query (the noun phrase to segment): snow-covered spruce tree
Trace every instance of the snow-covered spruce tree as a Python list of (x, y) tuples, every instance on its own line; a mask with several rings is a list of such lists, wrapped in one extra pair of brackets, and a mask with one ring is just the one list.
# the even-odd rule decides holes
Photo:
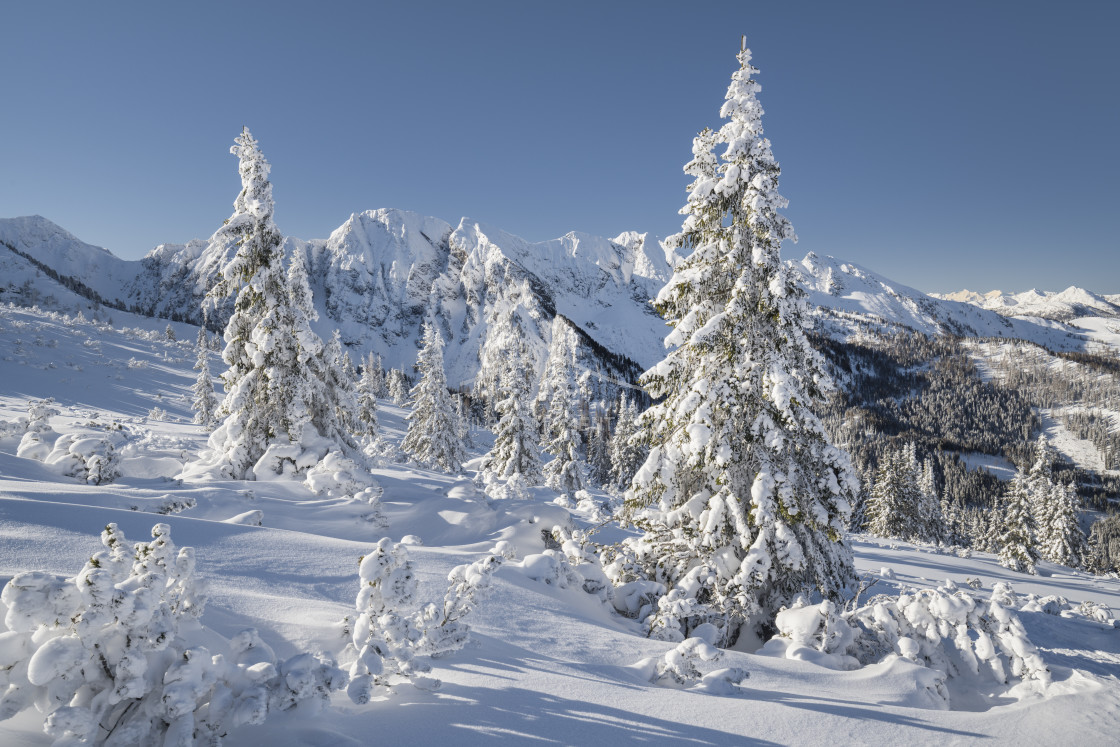
[[(649, 623), (652, 634), (678, 638), (707, 621), (718, 627), (720, 644), (732, 645), (743, 629), (768, 637), (778, 610), (798, 594), (812, 590), (828, 598), (837, 597), (855, 582), (852, 554), (843, 534), (857, 484), (847, 455), (829, 443), (820, 421), (811, 410), (826, 380), (821, 360), (806, 341), (804, 295), (783, 269), (778, 248), (783, 240), (795, 238), (791, 225), (778, 211), (787, 204), (778, 192), (779, 169), (763, 131), (750, 51), (743, 48), (720, 114), (728, 120), (718, 132), (704, 131), (693, 142), (694, 159), (684, 168), (692, 177), (682, 230), (667, 243), (692, 250), (659, 294), (654, 305), (674, 329), (665, 342), (673, 348), (666, 359), (643, 375), (642, 384), (657, 403), (640, 420), (652, 449), (626, 496), (622, 520), (645, 531), (625, 548), (650, 579), (664, 584), (667, 592)], [(722, 144), (720, 158), (712, 151)]]
[(866, 513), (868, 531), (879, 536), (930, 542), (938, 542), (943, 536), (943, 521), (931, 462), (928, 458), (921, 467), (917, 461), (915, 443), (909, 442), (900, 449), (891, 449), (883, 452), (870, 492)]
[(216, 411), (219, 403), (215, 394), (212, 378), (209, 367), (209, 359), (210, 347), (208, 341), (208, 336), (204, 328), (200, 328), (197, 341), (197, 359), (194, 369), (199, 372), (192, 390), (195, 415), (194, 422), (202, 425), (208, 429), (214, 424)]
[(379, 380), (380, 366), (375, 360), (373, 353), (368, 353), (362, 365), (362, 373), (357, 386), (357, 429), (360, 434), (368, 436), (376, 436), (379, 424), (376, 412), (377, 410), (376, 400), (384, 384)]
[(1026, 487), (1030, 494), (1030, 505), (1036, 531), (1037, 548), (1041, 556), (1049, 561), (1072, 567), (1082, 567), (1089, 555), (1085, 536), (1078, 522), (1078, 501), (1075, 488), (1055, 480), (1053, 465), (1059, 460), (1057, 452), (1048, 442), (1044, 434), (1040, 434), (1036, 444), (1036, 458), (1026, 478)]
[(591, 372), (586, 370), (577, 378), (577, 390), (574, 394), (578, 413), (577, 432), (579, 439), (579, 454), (582, 458), (586, 458), (591, 436), (592, 421), (591, 412), (591, 406), (593, 399), (593, 389)]
[(1089, 543), (1088, 568), (1097, 573), (1105, 573), (1120, 572), (1120, 515), (1114, 514), (1097, 520), (1092, 525), (1090, 529)]
[(461, 392), (455, 396), (457, 423), (459, 438), (465, 448), (473, 448), (474, 444), (471, 432), (471, 425), (469, 408), (466, 402), (466, 395)]
[(593, 486), (601, 487), (610, 483), (611, 463), (611, 438), (609, 418), (605, 414), (606, 408), (600, 402), (595, 420), (588, 449), (588, 460), (589, 478)]
[(284, 459), (293, 463), (306, 440), (352, 449), (351, 437), (338, 424), (331, 390), (324, 384), (319, 357), (323, 343), (309, 326), (314, 317), (302, 257), (297, 257), (286, 279), (282, 264), (282, 238), (273, 221), (272, 186), (268, 179), (270, 166), (246, 127), (230, 151), (238, 157), (243, 188), (234, 204), (234, 214), (210, 240), (222, 244), (236, 243), (238, 249), (213, 292), (218, 297), (236, 293), (235, 307), (224, 332), (226, 347), (222, 356), (228, 367), (223, 376), (226, 395), (217, 413), (225, 419), (209, 437), (211, 456), (229, 478), (252, 479), (255, 469), (270, 448), (286, 458), (269, 459), (265, 469), (274, 470)]
[(636, 405), (622, 394), (619, 401), (615, 430), (610, 443), (610, 457), (611, 469), (609, 482), (614, 488), (624, 489), (628, 487), (632, 479), (644, 462), (648, 454), (648, 449), (638, 431), (638, 415)]
[(940, 509), (943, 520), (942, 536), (945, 543), (951, 545), (961, 545), (966, 543), (968, 534), (963, 522), (961, 507), (957, 501), (948, 499), (943, 491), (940, 500)]
[(868, 532), (881, 537), (909, 539), (917, 535), (920, 497), (916, 477), (903, 450), (889, 449), (882, 454), (870, 494), (866, 513)]
[(391, 369), (387, 375), (387, 390), (389, 398), (398, 406), (403, 406), (408, 400), (409, 385), (407, 377), (403, 370), (397, 369)]
[(576, 492), (585, 488), (582, 464), (578, 454), (580, 438), (578, 431), (578, 415), (572, 409), (568, 388), (562, 381), (553, 386), (553, 394), (548, 412), (548, 425), (549, 441), (546, 448), (555, 457), (543, 467), (546, 485), (559, 492), (574, 496)]
[[(941, 541), (946, 538), (946, 521), (941, 508), (942, 503), (935, 476), (932, 457), (927, 457), (922, 462), (917, 474), (917, 482), (919, 497), (918, 524), (918, 538), (923, 541), (934, 543)], [(908, 446), (911, 463), (916, 467), (915, 445), (912, 441)]]
[(1010, 483), (999, 507), (999, 518), (998, 522), (993, 518), (993, 524), (998, 527), (999, 537), (998, 541), (999, 547), (998, 559), (1000, 564), (1014, 571), (1033, 574), (1039, 557), (1036, 545), (1037, 539), (1037, 530), (1033, 513), (1029, 477), (1020, 469)]
[(424, 323), (421, 349), (418, 354), (417, 367), (420, 379), (410, 393), (410, 403), (413, 409), (407, 418), (409, 426), (400, 448), (422, 463), (450, 472), (459, 472), (466, 457), (465, 449), (459, 435), (459, 419), (447, 388), (442, 353), (444, 342), (434, 323), (429, 320)]
[(528, 361), (528, 352), (522, 340), (512, 346), (505, 370), (499, 382), (500, 400), (495, 407), (500, 419), (495, 430), (495, 442), (487, 457), (485, 470), (498, 477), (508, 478), (516, 474), (529, 485), (540, 485), (543, 479), (538, 443), (539, 426), (532, 412), (531, 397), (533, 371)]
[(1078, 521), (1078, 499), (1076, 491), (1073, 486), (1055, 482), (1051, 486), (1045, 501), (1045, 510), (1039, 525), (1040, 554), (1046, 560), (1072, 568), (1085, 568), (1089, 553), (1087, 541)]
[(388, 390), (385, 372), (382, 359), (380, 355), (372, 355), (373, 369), (372, 376), (375, 387), (375, 396), (379, 398), (384, 397), (388, 395)]

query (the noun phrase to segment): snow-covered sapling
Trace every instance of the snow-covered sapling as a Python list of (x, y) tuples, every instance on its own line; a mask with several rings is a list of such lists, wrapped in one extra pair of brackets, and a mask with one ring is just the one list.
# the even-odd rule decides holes
[[(641, 661), (638, 668), (651, 670), (649, 679), (652, 683), (664, 686), (683, 688), (700, 684), (700, 689), (725, 694), (733, 692), (733, 687), (742, 684), (749, 676), (749, 672), (739, 667), (720, 669), (704, 674), (701, 669), (702, 664), (714, 663), (722, 658), (723, 652), (711, 644), (706, 637), (697, 636), (686, 639), (658, 659)], [(716, 632), (714, 628), (710, 632), (713, 638)]]
[(427, 321), (424, 325), (422, 344), (417, 363), (420, 380), (410, 393), (410, 403), (413, 410), (408, 416), (408, 429), (400, 448), (423, 464), (454, 473), (460, 471), (467, 454), (461, 439), (458, 416), (447, 389), (443, 360), (443, 339), (433, 321)]
[(17, 448), (17, 456), (42, 461), (50, 454), (58, 435), (51, 427), (49, 423), (50, 418), (61, 413), (54, 405), (54, 399), (48, 398), (41, 400), (32, 400), (28, 402), (27, 409), (28, 413), (25, 431)]
[(390, 694), (394, 686), (405, 681), (420, 689), (432, 690), (440, 686), (440, 681), (424, 675), (431, 669), (417, 657), (438, 657), (462, 648), (469, 639), (469, 627), (464, 620), (488, 592), (492, 575), (503, 562), (503, 556), (498, 550), (475, 562), (458, 566), (449, 573), (450, 585), (441, 604), (429, 603), (417, 608), (417, 581), (405, 545), (383, 537), (370, 554), (362, 557), (359, 566), (360, 589), (355, 604), (355, 616), (344, 621), (350, 640), (345, 654), (351, 661), (348, 695), (355, 703), (362, 704), (376, 696)]
[[(187, 642), (196, 638), (207, 597), (205, 584), (196, 577), (193, 549), (174, 547), (167, 524), (155, 525), (151, 541), (129, 545), (116, 524), (109, 524), (102, 533), (103, 550), (94, 555), (77, 576), (65, 580), (43, 572), (17, 573), (0, 595), (8, 610), (4, 621), (8, 631), (0, 635), (0, 668), (4, 690), (0, 700), (0, 718), (9, 718), (33, 705), (44, 714), (44, 730), (60, 744), (102, 744), (112, 737), (114, 743), (188, 745), (198, 739), (216, 745), (232, 727), (263, 722), (270, 710), (291, 708), (304, 701), (324, 702), (329, 693), (345, 685), (345, 674), (328, 661), (302, 654), (280, 664), (252, 629), (232, 640), (227, 656)], [(221, 637), (207, 633), (207, 640), (221, 643)]]

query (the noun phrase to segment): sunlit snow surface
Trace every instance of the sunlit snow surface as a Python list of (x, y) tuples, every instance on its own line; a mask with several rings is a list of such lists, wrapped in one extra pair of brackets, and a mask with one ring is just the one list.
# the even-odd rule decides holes
[[(254, 625), (281, 656), (307, 650), (337, 653), (343, 647), (337, 622), (353, 608), (358, 560), (381, 536), (418, 535), (424, 544), (410, 546), (425, 599), (442, 596), (451, 567), (477, 558), (501, 538), (512, 542), (521, 556), (541, 551), (540, 529), (568, 520), (569, 511), (551, 502), (555, 495), (541, 487), (529, 501), (489, 502), (466, 479), (390, 463), (377, 471), (389, 528), (371, 525), (359, 504), (315, 497), (297, 483), (178, 482), (182, 466), (204, 447), (205, 434), (191, 423), (186, 393), (194, 378), (193, 327), (173, 325), (182, 342), (166, 341), (164, 323), (114, 312), (115, 328), (25, 309), (0, 307), (0, 420), (10, 424), (25, 413), (28, 399), (53, 396), (61, 413), (50, 421), (57, 432), (120, 433), (122, 477), (107, 486), (81, 485), (45, 463), (15, 456), (19, 434), (0, 436), (0, 583), (23, 569), (73, 575), (98, 547), (98, 533), (107, 522), (117, 522), (131, 540), (141, 540), (156, 521), (170, 524), (176, 544), (196, 547), (200, 573), (212, 583), (212, 597), (202, 622), (224, 636)], [(901, 660), (847, 672), (774, 656), (729, 651), (719, 666), (742, 666), (752, 674), (742, 687), (721, 696), (650, 686), (633, 665), (673, 647), (643, 638), (636, 625), (584, 592), (541, 584), (511, 563), (498, 571), (493, 592), (472, 621), (474, 645), (433, 663), (443, 688), (433, 694), (404, 686), (396, 696), (359, 707), (337, 693), (332, 710), (312, 718), (279, 714), (260, 727), (244, 727), (228, 735), (227, 744), (603, 744), (614, 740), (650, 744), (883, 744), (984, 741), (1025, 744), (1113, 744), (1120, 724), (1120, 630), (1087, 620), (1023, 611), (1019, 614), (1054, 675), (1048, 694), (985, 698), (982, 692), (955, 693), (952, 711), (928, 709), (921, 684), (923, 670)], [(869, 594), (979, 579), (983, 596), (999, 581), (1010, 582), (1019, 594), (1060, 594), (1073, 602), (1092, 600), (1120, 610), (1119, 583), (1043, 563), (1039, 577), (1011, 573), (981, 553), (969, 559), (861, 535), (853, 539), (860, 571), (879, 578)], [(0, 744), (50, 744), (34, 709), (0, 724)], [(379, 415), (387, 439), (402, 437), (404, 411), (383, 402)], [(263, 511), (263, 528), (222, 522), (249, 510)], [(476, 454), (485, 449), (489, 434), (479, 433)], [(575, 511), (574, 521), (585, 525), (590, 517)], [(599, 535), (608, 542), (619, 535), (615, 529)]]

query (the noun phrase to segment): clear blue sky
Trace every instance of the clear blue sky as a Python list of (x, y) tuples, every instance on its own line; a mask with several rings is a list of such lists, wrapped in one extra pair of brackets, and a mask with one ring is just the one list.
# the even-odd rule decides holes
[(302, 238), (325, 237), (354, 211), (396, 206), (456, 222), (464, 214), (536, 241), (578, 230), (608, 236), (630, 229), (665, 235), (678, 229), (692, 135), (715, 125), (743, 32), (760, 73), (767, 133), (783, 169), (782, 186), (801, 243), (784, 247), (785, 257), (799, 257), (809, 250), (853, 261), (925, 291), (1059, 289), (1074, 284), (1099, 292), (1120, 293), (1120, 2), (703, 2), (413, 2), (108, 2), (12, 2), (0, 9), (0, 217), (38, 213), (125, 258), (137, 258), (157, 244), (209, 236), (229, 214), (240, 183), (228, 148), (243, 124), (250, 127), (272, 165), (279, 228)]

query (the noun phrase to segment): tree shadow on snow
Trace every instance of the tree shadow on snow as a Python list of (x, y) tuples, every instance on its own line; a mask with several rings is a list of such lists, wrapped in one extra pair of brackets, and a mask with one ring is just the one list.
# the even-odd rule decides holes
[[(446, 727), (457, 732), (457, 742), (465, 744), (480, 742), (523, 742), (534, 741), (546, 744), (603, 744), (617, 742), (640, 744), (723, 745), (731, 742), (747, 745), (777, 745), (772, 741), (747, 735), (733, 734), (723, 730), (657, 718), (585, 700), (574, 700), (522, 688), (506, 688), (485, 696), (476, 688), (448, 688), (448, 694), (464, 696), (474, 701), (459, 719), (452, 713), (443, 714)], [(475, 699), (481, 694), (483, 701)]]

